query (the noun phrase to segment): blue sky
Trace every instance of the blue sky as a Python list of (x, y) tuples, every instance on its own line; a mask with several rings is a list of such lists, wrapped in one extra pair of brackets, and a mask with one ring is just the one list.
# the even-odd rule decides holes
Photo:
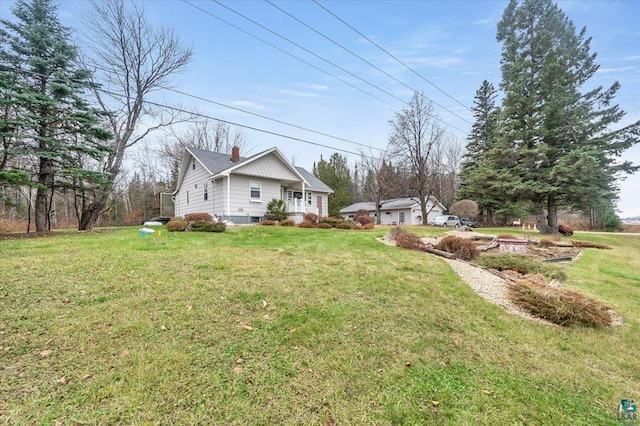
[[(500, 81), (500, 46), (495, 39), (496, 26), (508, 1), (335, 1), (319, 0), (321, 4), (416, 71), (418, 76), (397, 62), (311, 1), (279, 1), (274, 4), (402, 82), (397, 82), (296, 21), (265, 1), (220, 1), (226, 6), (313, 52), (315, 56), (232, 12), (214, 1), (142, 1), (151, 22), (171, 26), (194, 51), (194, 57), (188, 71), (175, 77), (174, 87), (182, 91), (231, 106), (376, 148), (386, 148), (389, 132), (388, 121), (411, 97), (413, 89), (422, 91), (437, 104), (435, 109), (451, 137), (465, 143), (472, 116), (468, 109), (481, 82), (486, 78), (497, 87)], [(579, 29), (585, 25), (601, 68), (589, 85), (607, 87), (617, 79), (622, 85), (616, 100), (628, 114), (622, 124), (630, 124), (640, 118), (640, 1), (593, 1), (560, 1), (559, 5)], [(180, 105), (210, 116), (329, 146), (324, 147), (245, 129), (253, 153), (275, 146), (298, 165), (311, 169), (314, 161), (328, 157), (339, 149), (358, 153), (360, 146), (312, 133), (170, 92), (156, 92), (153, 100)], [(622, 216), (640, 216), (640, 173), (620, 182), (621, 189), (619, 206)], [(79, 11), (82, 1), (60, 1), (59, 18), (67, 25), (79, 29)], [(326, 71), (322, 72), (224, 23), (212, 14)], [(640, 165), (640, 145), (624, 154), (624, 158)], [(8, 17), (12, 2), (2, 1), (0, 7), (2, 17)], [(375, 96), (371, 96), (337, 79), (333, 75)], [(353, 162), (357, 155), (342, 152)], [(339, 65), (340, 69), (323, 60)]]

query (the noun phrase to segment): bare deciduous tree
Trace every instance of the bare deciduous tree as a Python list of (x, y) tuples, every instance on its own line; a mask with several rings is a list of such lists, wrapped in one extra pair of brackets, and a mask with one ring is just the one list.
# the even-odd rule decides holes
[(250, 153), (249, 145), (245, 133), (238, 129), (232, 129), (228, 123), (205, 119), (193, 121), (193, 125), (185, 130), (179, 130), (173, 127), (168, 129), (168, 133), (166, 137), (159, 141), (158, 146), (155, 151), (159, 158), (159, 167), (163, 172), (163, 176), (169, 187), (175, 189), (185, 147), (192, 147), (205, 150), (224, 153), (231, 153), (232, 147), (237, 146), (242, 154)]
[(445, 140), (444, 129), (438, 125), (438, 120), (431, 103), (426, 101), (423, 94), (415, 92), (407, 107), (400, 112), (395, 113), (394, 119), (389, 122), (392, 128), (389, 140), (389, 150), (395, 163), (401, 166), (406, 174), (408, 195), (415, 198), (421, 204), (421, 209), (423, 224), (427, 224), (429, 210), (427, 206), (429, 199), (434, 193), (437, 177), (442, 175), (443, 147)]
[(374, 203), (376, 207), (376, 220), (377, 224), (381, 224), (381, 216), (380, 211), (385, 202), (396, 196), (400, 190), (400, 184), (398, 176), (390, 162), (388, 153), (384, 152), (376, 155), (370, 150), (368, 153), (362, 152), (359, 167), (360, 172), (362, 175), (362, 180), (359, 184), (363, 199)]
[(86, 23), (92, 32), (89, 38), (95, 57), (96, 77), (105, 89), (95, 90), (99, 105), (108, 114), (106, 119), (109, 129), (115, 134), (112, 150), (100, 166), (102, 172), (109, 173), (109, 182), (101, 188), (89, 202), (84, 203), (78, 229), (90, 229), (107, 205), (115, 181), (122, 168), (123, 157), (127, 149), (139, 142), (151, 132), (174, 123), (176, 116), (166, 117), (159, 111), (145, 104), (145, 99), (152, 91), (157, 90), (168, 84), (172, 75), (185, 69), (191, 59), (192, 51), (183, 45), (175, 32), (167, 27), (154, 28), (147, 20), (143, 9), (136, 4), (126, 6), (124, 0), (91, 1), (91, 8), (85, 12)]

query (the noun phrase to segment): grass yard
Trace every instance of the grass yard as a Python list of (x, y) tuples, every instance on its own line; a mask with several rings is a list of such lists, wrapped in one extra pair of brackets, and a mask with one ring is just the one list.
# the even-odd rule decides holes
[[(440, 258), (375, 242), (387, 229), (364, 231), (324, 230), (258, 226), (235, 228), (221, 234), (163, 232), (161, 236), (139, 237), (137, 227), (108, 232), (0, 241), (0, 424), (181, 424), (260, 425), (525, 424), (574, 425), (617, 424), (617, 408), (622, 398), (640, 400), (640, 237), (581, 234), (572, 237), (610, 245), (614, 250), (587, 249), (578, 263), (569, 268), (566, 286), (586, 293), (615, 308), (626, 324), (615, 329), (553, 328), (510, 315), (476, 295)], [(425, 235), (432, 229), (416, 227), (410, 231)]]

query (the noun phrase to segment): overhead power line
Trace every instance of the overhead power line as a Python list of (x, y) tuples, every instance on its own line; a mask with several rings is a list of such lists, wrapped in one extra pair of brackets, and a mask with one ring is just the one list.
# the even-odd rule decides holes
[[(237, 107), (219, 102), (166, 86), (158, 85), (159, 88), (208, 103), (226, 108), (237, 111), (260, 118), (302, 130), (319, 135), (331, 138), (340, 141), (345, 142), (362, 147), (375, 150), (384, 151), (383, 149), (374, 147), (363, 143), (330, 134), (320, 131), (312, 129), (282, 120), (260, 114)], [(110, 72), (110, 70), (96, 64), (91, 64), (92, 67), (106, 72)]]
[(459, 101), (437, 85), (426, 78), (398, 58), (365, 35), (341, 18), (321, 4), (318, 0), (312, 0), (315, 4), (321, 8), (355, 32), (389, 56), (436, 89), (448, 97), (467, 110), (472, 112), (470, 108)]
[[(252, 19), (217, 0), (211, 0), (215, 3), (246, 20), (297, 47), (327, 63), (335, 67), (359, 80), (381, 91), (389, 96), (394, 98), (406, 105), (410, 102), (403, 99), (358, 76), (350, 71), (332, 62), (288, 38), (269, 28)], [(259, 40), (264, 42), (270, 46), (282, 51), (316, 69), (321, 69), (305, 61), (294, 55), (287, 52), (267, 41), (244, 30), (213, 14), (212, 13), (194, 5), (187, 0), (182, 1), (203, 12)], [(459, 128), (445, 121), (439, 117), (434, 117), (434, 119), (464, 134), (466, 132)], [(365, 91), (350, 83), (346, 83), (369, 95), (379, 100), (380, 98)], [(327, 72), (322, 71), (345, 83), (346, 81)], [(448, 133), (455, 137), (456, 136), (444, 129)], [(388, 105), (392, 105), (383, 100), (381, 100)], [(395, 105), (394, 108), (398, 109)]]
[(268, 41), (245, 30), (222, 18), (198, 6), (187, 0), (182, 0), (183, 2), (221, 22), (255, 39), (260, 41), (281, 52), (315, 69), (340, 81), (345, 84), (370, 96), (388, 105), (395, 109), (399, 109), (399, 107), (355, 85), (303, 59), (298, 56), (291, 53)]
[[(385, 75), (413, 92), (419, 93), (419, 91), (411, 87), (391, 74), (390, 74), (376, 65), (372, 63), (333, 39), (308, 24), (275, 4), (270, 0), (264, 0), (269, 4), (280, 11), (301, 24), (345, 51), (370, 66), (374, 68)], [(453, 115), (467, 123), (472, 124), (471, 122), (432, 99), (423, 94), (421, 94), (424, 98)]]

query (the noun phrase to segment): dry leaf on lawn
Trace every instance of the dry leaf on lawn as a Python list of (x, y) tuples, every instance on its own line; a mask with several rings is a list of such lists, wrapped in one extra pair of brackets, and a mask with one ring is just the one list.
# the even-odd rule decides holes
[(53, 351), (49, 349), (43, 351), (38, 354), (42, 357), (45, 357), (51, 354)]

